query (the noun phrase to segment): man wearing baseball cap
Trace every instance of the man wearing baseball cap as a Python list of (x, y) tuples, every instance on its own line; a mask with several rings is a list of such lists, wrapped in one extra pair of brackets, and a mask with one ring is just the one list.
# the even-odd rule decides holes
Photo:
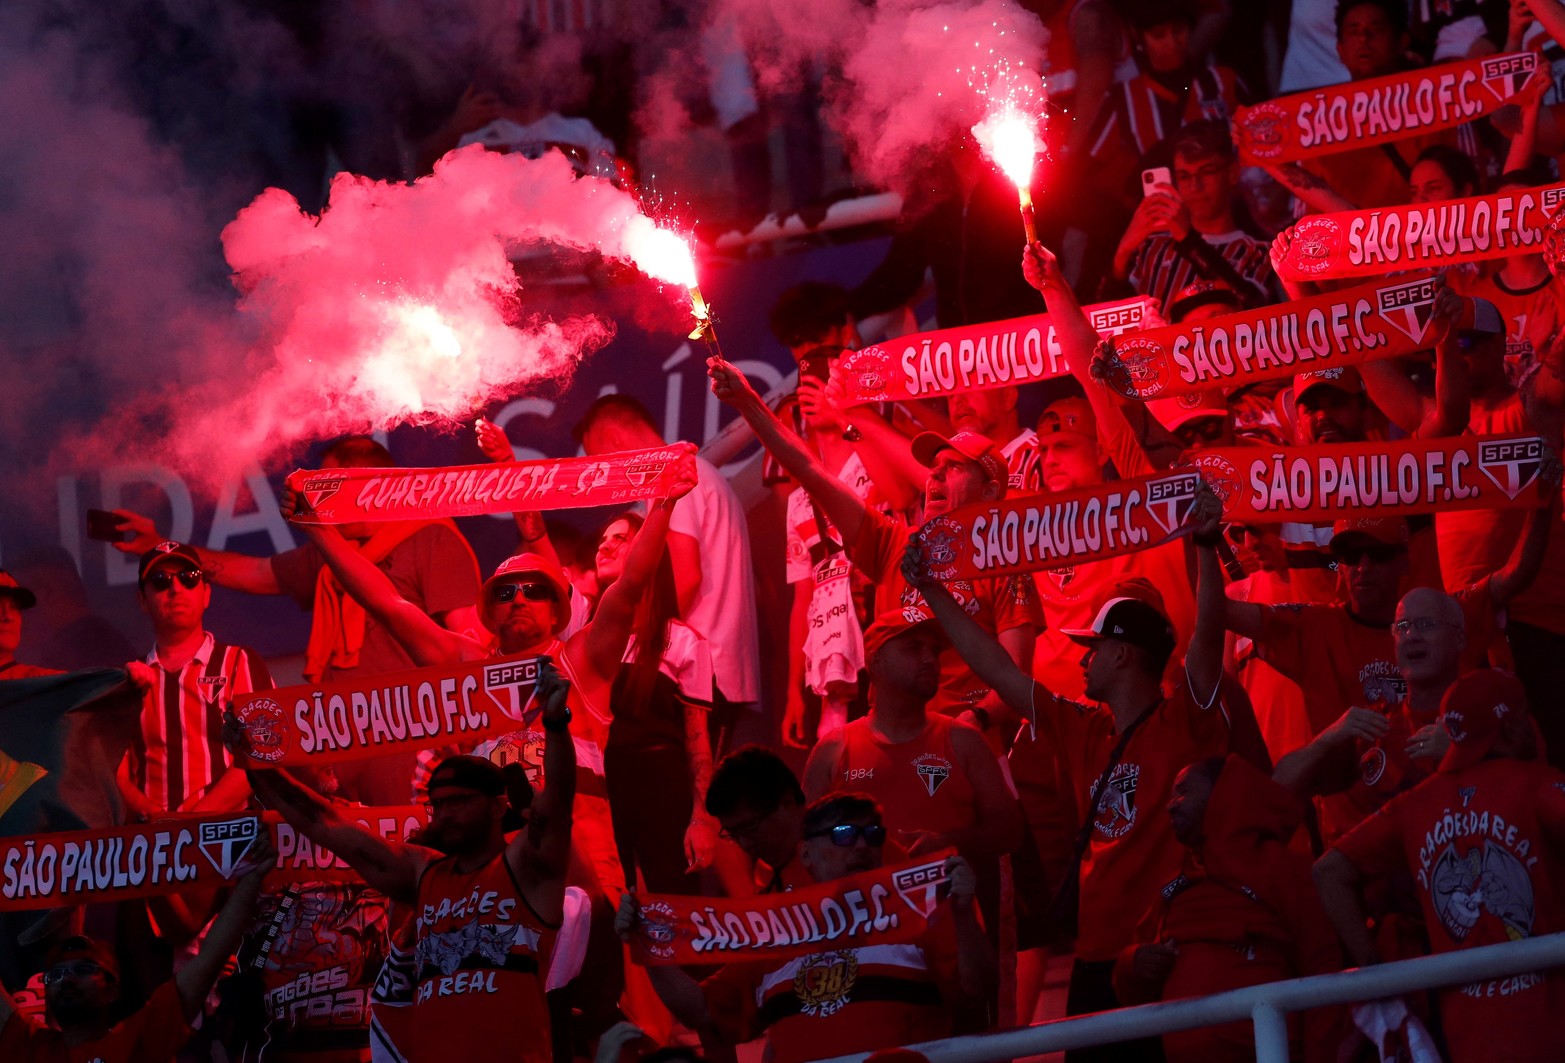
[(1041, 455), (1036, 432), (1021, 425), (1017, 409), (1019, 390), (1015, 385), (952, 395), (946, 400), (951, 422), (958, 432), (972, 432), (994, 441), (1007, 467), (1009, 491), (1014, 494), (1034, 494), (1041, 489)]
[(999, 855), (1013, 851), (1021, 839), (1021, 811), (1004, 780), (995, 757), (978, 730), (948, 716), (928, 711), (941, 682), (941, 657), (949, 644), (933, 614), (921, 606), (905, 606), (882, 612), (865, 632), (866, 668), (870, 677), (869, 714), (822, 739), (812, 750), (803, 778), (806, 797), (813, 800), (833, 791), (861, 790), (874, 796), (886, 811), (887, 826), (913, 856), (954, 845), (979, 868), (992, 865)]
[[(696, 484), (694, 456), (685, 456), (670, 479), (669, 495), (653, 503), (626, 559), (623, 574), (601, 594), (593, 619), (566, 639), (561, 637), (571, 619), (566, 577), (557, 564), (540, 554), (522, 553), (504, 560), (483, 584), (478, 607), (479, 619), (491, 637), (486, 641), (449, 631), (401, 597), (386, 575), (348, 547), (332, 525), (295, 524), (320, 551), (349, 594), (375, 619), (392, 631), (418, 666), (448, 665), (498, 656), (530, 655), (554, 661), (571, 686), (569, 723), (580, 751), (571, 755), (578, 843), (604, 889), (623, 885), (624, 873), (615, 846), (602, 767), (610, 717), (607, 697), (628, 645), (638, 604), (645, 594), (664, 548), (672, 509)], [(549, 746), (543, 730), (534, 722), (512, 733), (486, 740), (467, 752), (504, 759), (524, 759), (524, 749)], [(300, 509), (298, 492), (287, 487), (282, 500), (282, 514), (291, 520)], [(438, 753), (421, 753), (414, 788), (420, 790)], [(542, 782), (552, 785), (546, 769)]]
[[(1179, 771), (1193, 761), (1238, 751), (1269, 772), (1270, 764), (1246, 704), (1231, 699), (1232, 687), (1223, 683), (1223, 577), (1216, 549), (1220, 534), (1221, 502), (1203, 486), (1191, 517), (1199, 561), (1199, 612), (1182, 668), (1169, 690), (1163, 685), (1177, 637), (1168, 616), (1146, 599), (1119, 595), (1103, 601), (1087, 625), (1064, 632), (1085, 651), (1079, 656), (1087, 702), (1071, 702), (1013, 665), (954, 600), (926, 577), (923, 559), (911, 548), (905, 559), (906, 578), (918, 584), (955, 647), (1016, 711), (1034, 719), (1044, 744), (1056, 751), (1077, 806), (1085, 812), (1078, 839), (1080, 900), (1079, 927), (1067, 1012), (1080, 1014), (1118, 1007), (1111, 974), (1120, 951), (1133, 943), (1136, 917), (1156, 902), (1159, 889), (1178, 872), (1185, 853), (1162, 812)], [(1117, 1046), (1108, 1059), (1158, 1058), (1155, 1038), (1148, 1044)]]
[(0, 988), (0, 1059), (22, 1061), (103, 1060), (170, 1060), (185, 1045), (211, 991), (251, 919), (265, 875), (274, 868), (277, 856), (268, 834), (263, 831), (245, 854), (228, 896), (203, 938), (197, 952), (139, 1008), (126, 1015), (126, 1002), (121, 999), (119, 965), (112, 946), (81, 934), (63, 939), (49, 954), (44, 970), (45, 1011), (50, 1025), (21, 1013), (11, 995)]
[(186, 544), (165, 540), (143, 554), (138, 565), (138, 603), (153, 627), (154, 646), (145, 659), (126, 666), (143, 691), (140, 739), (120, 766), (119, 787), (131, 814), (147, 820), (171, 811), (221, 813), (243, 809), (251, 794), (243, 771), (232, 770), (232, 761), (221, 741), (222, 707), (246, 693), (275, 686), (262, 656), (249, 648), (227, 644), (204, 628), (204, 617), (211, 600), (211, 588), (196, 551)]
[(1354, 366), (1337, 366), (1295, 375), (1291, 391), (1295, 412), (1295, 436), (1297, 444), (1362, 442), (1369, 438), (1369, 405), (1363, 379)]
[(19, 679), (59, 674), (60, 671), (24, 664), (16, 660), (16, 653), (22, 637), (22, 612), (36, 605), (37, 599), (32, 591), (22, 586), (6, 570), (0, 569), (0, 680)]
[[(1362, 967), (1381, 961), (1376, 939), (1366, 927), (1365, 889), (1389, 877), (1414, 881), (1433, 952), (1444, 953), (1565, 931), (1565, 862), (1565, 776), (1539, 759), (1538, 739), (1521, 682), (1509, 673), (1484, 668), (1457, 679), (1442, 701), (1442, 720), (1451, 742), (1437, 773), (1389, 803), (1338, 842), (1314, 866), (1321, 898), (1353, 962)], [(1439, 990), (1440, 1012), (1451, 1063), (1475, 1063), (1482, 1060), (1540, 1061), (1557, 1059), (1565, 1022), (1565, 983), (1558, 972), (1536, 972)]]
[[(879, 587), (878, 601), (899, 607), (921, 605), (922, 599), (901, 577), (901, 559), (913, 530), (868, 507), (856, 493), (823, 466), (808, 446), (773, 414), (740, 371), (718, 357), (708, 362), (714, 395), (740, 412), (763, 445), (807, 492), (842, 536), (850, 561)], [(918, 460), (930, 470), (924, 487), (924, 517), (932, 521), (967, 504), (998, 501), (1007, 493), (1007, 466), (992, 441), (969, 431), (946, 436), (927, 432), (913, 441)], [(950, 588), (974, 613), (979, 623), (1000, 638), (1015, 662), (1030, 661), (1038, 623), (1036, 597), (1030, 575), (1017, 578), (955, 581)], [(955, 653), (942, 654), (941, 686), (931, 708), (949, 716), (976, 709), (979, 722), (1001, 704)], [(921, 533), (938, 547), (944, 533), (938, 523)]]

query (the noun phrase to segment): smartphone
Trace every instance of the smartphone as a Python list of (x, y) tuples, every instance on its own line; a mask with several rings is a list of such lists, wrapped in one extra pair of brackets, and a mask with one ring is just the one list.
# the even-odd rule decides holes
[(86, 514), (88, 539), (112, 543), (129, 541), (133, 536), (132, 532), (122, 527), (123, 518), (113, 512), (96, 509), (89, 509)]
[(1160, 185), (1172, 187), (1173, 183), (1170, 169), (1166, 167), (1153, 167), (1142, 171), (1141, 180), (1144, 198), (1156, 193)]

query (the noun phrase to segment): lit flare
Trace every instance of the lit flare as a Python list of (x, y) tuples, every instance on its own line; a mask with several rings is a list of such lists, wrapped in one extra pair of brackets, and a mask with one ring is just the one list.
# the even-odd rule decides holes
[(1038, 240), (1030, 185), (1036, 158), (1041, 149), (1034, 120), (1013, 107), (1005, 106), (992, 112), (971, 131), (984, 151), (997, 166), (1017, 187), (1021, 213), (1029, 244)]

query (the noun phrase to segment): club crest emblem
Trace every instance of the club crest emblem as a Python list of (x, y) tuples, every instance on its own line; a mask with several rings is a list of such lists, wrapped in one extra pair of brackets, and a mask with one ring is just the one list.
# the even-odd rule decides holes
[(279, 760), (289, 751), (291, 730), (282, 708), (275, 700), (263, 697), (252, 700), (237, 707), (234, 714), (244, 730), (252, 758), (272, 764)]
[(851, 1001), (851, 993), (857, 979), (858, 961), (855, 949), (813, 954), (799, 961), (793, 984), (795, 995), (799, 1002), (801, 1013), (813, 1017), (825, 1017), (834, 1014)]
[(261, 832), (259, 817), (248, 816), (237, 819), (199, 824), (198, 845), (202, 853), (224, 879), (230, 878)]

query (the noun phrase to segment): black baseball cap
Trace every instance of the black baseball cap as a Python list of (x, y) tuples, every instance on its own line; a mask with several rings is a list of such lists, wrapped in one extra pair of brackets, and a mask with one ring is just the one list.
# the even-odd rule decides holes
[(198, 553), (194, 547), (173, 541), (165, 541), (156, 545), (141, 556), (138, 569), (138, 583), (144, 581), (147, 574), (153, 567), (165, 562), (176, 562), (186, 564), (198, 571), (202, 568)]
[(1171, 654), (1176, 644), (1174, 630), (1166, 616), (1150, 603), (1131, 597), (1113, 597), (1104, 602), (1088, 629), (1062, 629), (1061, 633), (1080, 644), (1089, 645), (1101, 639), (1112, 639), (1140, 647), (1160, 656)]
[(505, 773), (499, 766), (484, 758), (470, 755), (454, 755), (442, 760), (431, 774), (427, 789), (432, 793), (437, 787), (452, 786), (473, 790), (487, 796), (500, 796), (506, 793)]
[(0, 568), (0, 597), (10, 597), (15, 603), (17, 608), (23, 610), (30, 609), (36, 605), (36, 595), (29, 589), (20, 585), (12, 575)]

